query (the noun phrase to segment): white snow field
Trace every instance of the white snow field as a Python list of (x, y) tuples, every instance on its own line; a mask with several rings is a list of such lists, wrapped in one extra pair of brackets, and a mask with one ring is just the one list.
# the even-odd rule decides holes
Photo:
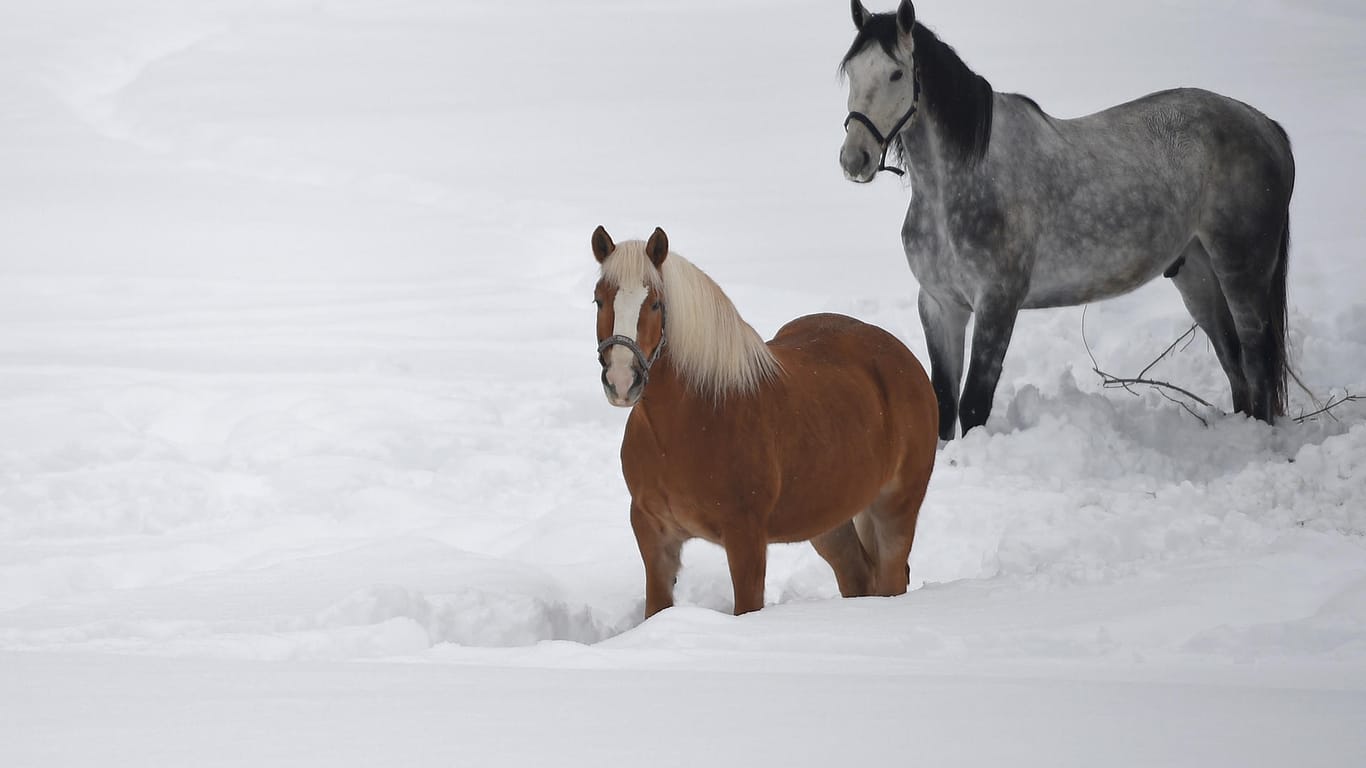
[[(734, 618), (723, 554), (709, 544), (688, 545), (677, 606), (642, 624), (643, 582), (617, 456), (625, 413), (605, 403), (594, 354), (590, 231), (602, 223), (621, 241), (663, 225), (676, 249), (710, 272), (763, 335), (810, 311), (842, 311), (887, 327), (923, 357), (924, 346), (898, 233), (910, 190), (889, 176), (863, 188), (844, 181), (836, 161), (846, 106), (835, 68), (853, 33), (845, 0), (703, 1), (209, 0), (6, 0), (0, 7), (0, 766), (607, 766), (904, 765), (943, 766), (1366, 766), (1366, 402), (1276, 428), (1197, 407), (1208, 426), (1155, 391), (1103, 389), (1082, 339), (1082, 308), (1027, 312), (1017, 327), (990, 424), (941, 451), (912, 557), (913, 590), (902, 598), (839, 600), (830, 569), (805, 545), (772, 548), (764, 611)], [(1358, 0), (1158, 0), (1148, 3), (921, 0), (918, 14), (1000, 90), (1028, 93), (1055, 116), (1076, 116), (1165, 87), (1197, 84), (1253, 103), (1288, 128), (1298, 160), (1290, 273), (1293, 356), (1315, 398), (1366, 392), (1366, 7)], [(1086, 339), (1101, 368), (1133, 376), (1191, 324), (1166, 280), (1085, 311)], [(1150, 371), (1230, 410), (1226, 381), (1201, 336)], [(1292, 388), (1292, 411), (1314, 411), (1315, 399)]]

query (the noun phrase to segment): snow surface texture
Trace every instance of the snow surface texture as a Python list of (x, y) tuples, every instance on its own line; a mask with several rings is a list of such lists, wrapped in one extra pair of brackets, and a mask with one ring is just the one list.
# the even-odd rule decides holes
[[(772, 548), (765, 611), (735, 619), (723, 554), (705, 543), (686, 548), (676, 608), (642, 624), (642, 581), (616, 455), (625, 414), (604, 403), (593, 353), (589, 232), (600, 222), (621, 240), (665, 226), (675, 247), (712, 274), (765, 336), (797, 314), (838, 310), (887, 327), (924, 357), (914, 289), (896, 238), (909, 191), (888, 178), (866, 188), (843, 182), (836, 161), (845, 106), (834, 68), (852, 35), (846, 2), (549, 2), (58, 0), (0, 8), (0, 648), (0, 765), (734, 765), (885, 761), (931, 765), (1366, 765), (1366, 407), (1276, 428), (1204, 410), (1209, 427), (1153, 391), (1102, 390), (1081, 337), (1081, 308), (1022, 315), (988, 426), (943, 449), (923, 512), (906, 597), (840, 601), (828, 567), (805, 545)], [(1162, 87), (1197, 84), (1251, 102), (1287, 126), (1299, 162), (1290, 275), (1293, 359), (1316, 396), (1366, 391), (1366, 226), (1360, 184), (1366, 140), (1366, 14), (1355, 0), (1099, 3), (922, 0), (918, 13), (1000, 90), (1028, 92), (1055, 116), (1077, 116)], [(1135, 374), (1190, 324), (1175, 291), (1163, 281), (1085, 312), (1090, 350), (1110, 373)], [(1226, 381), (1200, 336), (1150, 372), (1229, 408)], [(1292, 411), (1313, 410), (1311, 397), (1292, 389)]]

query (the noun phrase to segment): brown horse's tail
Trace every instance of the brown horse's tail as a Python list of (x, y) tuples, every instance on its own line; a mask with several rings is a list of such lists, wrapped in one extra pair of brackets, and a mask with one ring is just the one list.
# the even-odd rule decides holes
[(1289, 211), (1287, 212), (1281, 238), (1277, 264), (1271, 288), (1269, 336), (1265, 354), (1270, 380), (1271, 409), (1274, 416), (1282, 416), (1286, 414), (1287, 385), (1289, 377), (1293, 375), (1289, 366), (1287, 344), (1287, 278), (1290, 231)]

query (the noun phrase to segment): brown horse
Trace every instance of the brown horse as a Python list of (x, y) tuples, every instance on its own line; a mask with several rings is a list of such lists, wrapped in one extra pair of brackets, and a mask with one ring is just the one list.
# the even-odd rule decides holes
[(908, 557), (938, 445), (938, 406), (932, 386), (920, 363), (900, 341), (881, 329), (838, 314), (811, 315), (787, 323), (767, 345), (739, 315), (723, 291), (696, 266), (668, 250), (667, 235), (657, 228), (649, 240), (615, 243), (601, 226), (592, 235), (592, 248), (602, 270), (595, 292), (602, 383), (610, 404), (632, 408), (622, 444), (622, 471), (632, 498), (630, 518), (646, 571), (646, 617), (672, 605), (682, 543), (695, 537), (723, 546), (732, 578), (736, 615), (762, 608), (767, 544), (808, 540), (833, 568), (842, 596), (904, 594), (909, 580)]

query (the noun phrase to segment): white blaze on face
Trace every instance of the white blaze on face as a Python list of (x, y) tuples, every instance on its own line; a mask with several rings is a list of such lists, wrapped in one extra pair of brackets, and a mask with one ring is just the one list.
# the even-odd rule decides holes
[(867, 46), (844, 66), (849, 84), (849, 93), (847, 104), (849, 111), (859, 111), (874, 116), (870, 110), (876, 110), (873, 102), (878, 89), (880, 70), (889, 69), (892, 62), (880, 50), (877, 45), (873, 44)]
[[(614, 323), (613, 334), (622, 336), (638, 342), (637, 335), (640, 312), (648, 293), (647, 287), (642, 285), (630, 288), (622, 287), (617, 290), (613, 306), (614, 314)], [(625, 346), (615, 344), (607, 352), (607, 369), (605, 373), (606, 380), (618, 398), (623, 401), (615, 404), (623, 404), (635, 378), (632, 368), (635, 358), (631, 351)]]

